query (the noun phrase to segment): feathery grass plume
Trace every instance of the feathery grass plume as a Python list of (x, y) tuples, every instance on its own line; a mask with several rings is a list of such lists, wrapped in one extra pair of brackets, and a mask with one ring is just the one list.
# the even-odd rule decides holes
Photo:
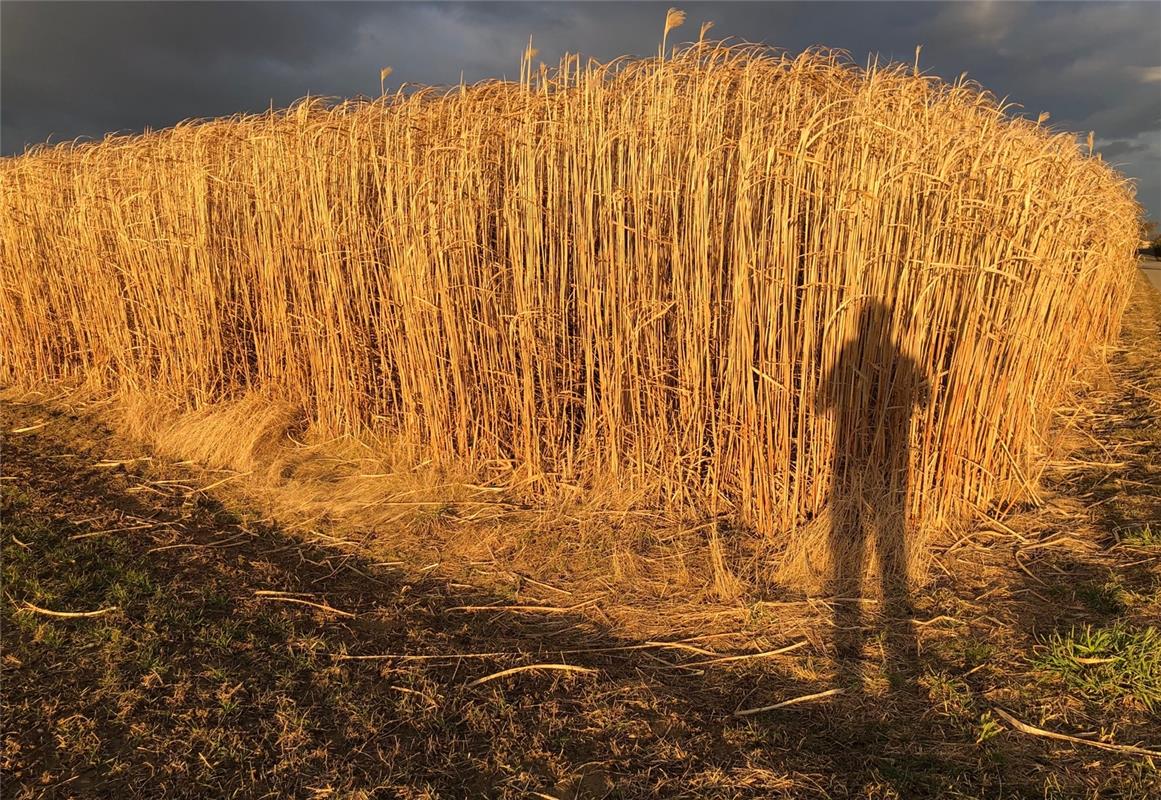
[(381, 69), (380, 73), (381, 89), (380, 96), (385, 95), (385, 80), (393, 73), (393, 68), (389, 66)]
[(530, 83), (532, 78), (532, 63), (539, 52), (533, 45), (533, 40), (530, 35), (528, 43), (521, 56), (520, 84)]
[[(796, 552), (834, 507), (837, 470), (851, 448), (903, 452), (915, 553), (927, 531), (1032, 485), (1049, 416), (1082, 363), (1116, 335), (1133, 276), (1138, 209), (1127, 181), (1065, 134), (1013, 116), (975, 85), (916, 76), (911, 65), (857, 67), (823, 49), (792, 56), (763, 48), (706, 42), (661, 58), (597, 64), (566, 56), (556, 70), (523, 71), (518, 84), (497, 81), (331, 104), (312, 98), (281, 111), (186, 123), (156, 133), (42, 147), (0, 162), (0, 380), (16, 385), (71, 384), (99, 395), (199, 411), (276, 397), (268, 435), (287, 430), (289, 408), (322, 436), (358, 438), (403, 472), (418, 465), (450, 471), (528, 505), (559, 503), (583, 490), (587, 507), (671, 508), (767, 536), (775, 552)], [(865, 406), (914, 375), (924, 376), (924, 397), (890, 443), (874, 425), (842, 410)], [(253, 465), (269, 450), (198, 417), (197, 437), (223, 436), (207, 453)], [(870, 369), (892, 348), (906, 369)], [(666, 33), (683, 20), (668, 13)]]
[(668, 33), (684, 24), (686, 16), (684, 11), (676, 8), (669, 8), (666, 14), (660, 53), (663, 58), (664, 56)]

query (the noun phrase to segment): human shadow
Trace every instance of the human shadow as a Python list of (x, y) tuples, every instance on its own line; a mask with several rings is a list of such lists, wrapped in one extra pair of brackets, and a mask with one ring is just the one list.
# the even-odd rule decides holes
[(888, 680), (894, 690), (912, 685), (916, 655), (916, 643), (911, 610), (907, 521), (909, 440), (912, 410), (929, 396), (923, 368), (901, 350), (891, 333), (891, 308), (877, 301), (868, 301), (859, 313), (856, 337), (845, 345), (821, 383), (815, 399), (818, 410), (832, 412), (834, 445), (829, 503), (829, 551), (834, 602), (834, 640), (838, 657), (840, 686), (859, 692), (863, 686), (859, 666), (868, 627), (863, 621), (862, 606), (865, 577), (873, 559), (878, 574), (880, 610)]

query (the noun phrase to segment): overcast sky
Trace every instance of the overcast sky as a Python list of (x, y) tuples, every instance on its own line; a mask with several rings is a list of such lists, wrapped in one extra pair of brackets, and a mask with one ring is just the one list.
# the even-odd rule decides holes
[(377, 95), (381, 66), (394, 67), (389, 86), (403, 81), (439, 84), (516, 74), (521, 51), (531, 34), (543, 60), (551, 64), (566, 50), (606, 59), (623, 54), (655, 54), (667, 5), (685, 9), (688, 21), (669, 41), (695, 39), (701, 21), (714, 21), (713, 35), (766, 43), (796, 52), (813, 44), (845, 49), (861, 64), (872, 53), (909, 62), (922, 43), (921, 69), (951, 80), (963, 71), (996, 94), (1021, 104), (1032, 117), (1047, 110), (1055, 127), (1086, 133), (1093, 129), (1105, 158), (1138, 182), (1138, 196), (1153, 218), (1161, 217), (1161, 4), (1155, 0), (1124, 4), (1104, 2), (784, 3), (459, 3), (215, 2), (65, 3), (3, 1), (0, 5), (0, 149), (6, 156), (37, 142), (170, 125), (181, 120), (283, 106), (304, 95)]

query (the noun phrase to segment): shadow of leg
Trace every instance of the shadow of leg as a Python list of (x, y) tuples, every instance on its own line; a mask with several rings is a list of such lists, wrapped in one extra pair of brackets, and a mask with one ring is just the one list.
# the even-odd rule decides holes
[(837, 654), (838, 668), (837, 682), (839, 687), (852, 691), (862, 691), (862, 676), (860, 666), (864, 640), (860, 602), (865, 564), (866, 541), (858, 494), (848, 481), (835, 488), (832, 498), (832, 523), (829, 543), (832, 566), (832, 589), (834, 596), (834, 642)]
[(879, 516), (876, 527), (876, 551), (880, 574), (881, 608), (884, 629), (887, 677), (893, 691), (914, 687), (918, 660), (918, 652), (909, 582), (906, 534), (906, 510), (902, 499), (906, 494), (895, 492), (893, 502), (885, 504), (885, 510)]

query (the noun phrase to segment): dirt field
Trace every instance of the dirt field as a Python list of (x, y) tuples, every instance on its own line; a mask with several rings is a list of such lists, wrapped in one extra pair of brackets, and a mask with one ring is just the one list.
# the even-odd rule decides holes
[(1142, 283), (1108, 374), (1061, 414), (1059, 432), (1073, 447), (1043, 475), (1040, 503), (941, 545), (931, 579), (902, 616), (885, 618), (868, 602), (857, 620), (857, 653), (834, 647), (852, 632), (834, 630), (842, 600), (752, 602), (738, 611), (736, 629), (695, 637), (679, 625), (666, 639), (633, 640), (608, 621), (616, 597), (589, 598), (515, 576), (507, 588), (477, 586), (453, 571), (303, 542), (244, 508), (223, 506), (208, 489), (216, 477), (188, 465), (122, 460), (135, 449), (91, 421), (40, 405), (8, 403), (3, 406), (3, 647), (2, 765), (4, 797), (620, 798), (639, 797), (1157, 797), (1161, 792), (1161, 311), (1160, 298)]

